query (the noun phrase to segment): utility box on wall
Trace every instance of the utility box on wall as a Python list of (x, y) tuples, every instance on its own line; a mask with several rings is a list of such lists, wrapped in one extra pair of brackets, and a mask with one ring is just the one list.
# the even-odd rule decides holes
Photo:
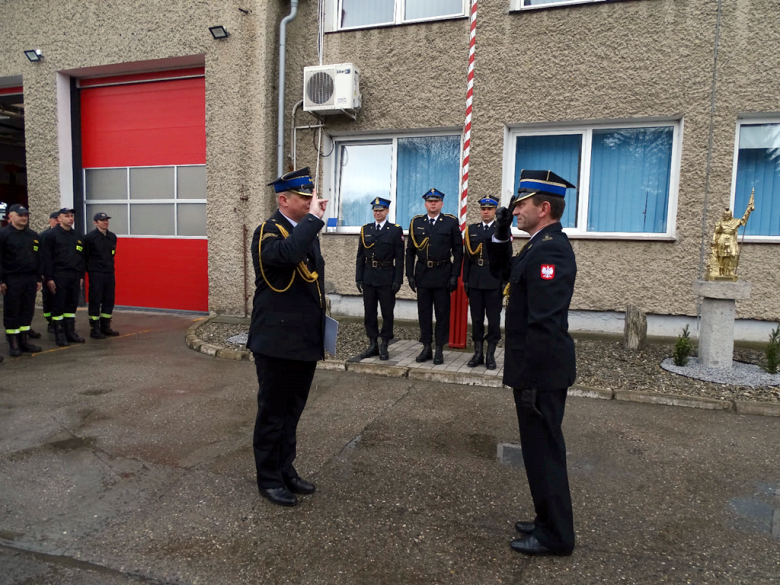
[(304, 88), (303, 107), (304, 111), (316, 113), (321, 115), (338, 114), (347, 111), (354, 111), (361, 107), (361, 96), (359, 88), (360, 70), (350, 63), (308, 67), (304, 68)]

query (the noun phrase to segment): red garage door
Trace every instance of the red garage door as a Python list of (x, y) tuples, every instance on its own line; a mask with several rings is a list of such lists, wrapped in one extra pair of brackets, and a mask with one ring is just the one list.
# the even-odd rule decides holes
[(189, 70), (80, 81), (84, 207), (87, 229), (93, 229), (92, 216), (101, 210), (111, 216), (110, 229), (120, 237), (116, 256), (117, 305), (126, 306), (201, 311), (208, 311), (208, 244), (206, 236), (206, 183), (205, 88), (203, 68)]

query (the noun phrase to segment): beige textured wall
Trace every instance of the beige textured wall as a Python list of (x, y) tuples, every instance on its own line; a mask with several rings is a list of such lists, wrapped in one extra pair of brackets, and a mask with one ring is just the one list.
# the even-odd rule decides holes
[[(32, 226), (39, 229), (46, 224), (46, 213), (38, 212), (59, 207), (59, 157), (57, 121), (56, 72), (137, 62), (134, 68), (149, 69), (148, 61), (202, 55), (206, 69), (207, 184), (209, 253), (210, 311), (237, 315), (244, 313), (243, 223), (247, 224), (250, 236), (260, 218), (268, 215), (271, 204), (264, 186), (276, 165), (268, 162), (275, 153), (275, 134), (269, 136), (266, 129), (275, 124), (275, 97), (264, 89), (275, 85), (275, 49), (278, 3), (261, 0), (215, 2), (208, 0), (119, 0), (111, 1), (75, 0), (30, 3), (19, 0), (5, 0), (0, 28), (0, 77), (22, 75), (25, 95), (25, 119), (29, 201), (33, 213)], [(232, 36), (225, 41), (214, 41), (207, 28), (218, 23), (227, 27)], [(22, 50), (39, 47), (44, 55), (43, 63), (29, 64)], [(254, 282), (250, 256), (247, 280)], [(247, 194), (249, 201), (241, 202), (241, 194)], [(246, 15), (238, 10), (239, 6), (250, 12)]]
[[(474, 108), (469, 188), (472, 199), (500, 192), (505, 126), (514, 124), (667, 118), (684, 120), (676, 241), (572, 240), (580, 270), (572, 309), (622, 311), (629, 300), (656, 314), (696, 314), (692, 285), (699, 273), (709, 133), (717, 2), (710, 0), (644, 0), (508, 13), (508, 0), (479, 0)], [(362, 69), (363, 107), (356, 122), (332, 121), (330, 131), (381, 131), (463, 125), (469, 20), (462, 19), (432, 23), (326, 34), (325, 63), (353, 62)], [(780, 40), (780, 15), (774, 1), (723, 2), (713, 148), (708, 206), (707, 233), (730, 196), (736, 116), (751, 112), (780, 112), (780, 54), (774, 50)], [(745, 248), (740, 269), (742, 277), (754, 283), (752, 299), (738, 304), (739, 318), (780, 319), (779, 245), (751, 244)], [(353, 275), (357, 236), (326, 236), (323, 240), (330, 275), (339, 293), (354, 294)], [(470, 205), (470, 222), (479, 219), (475, 204)]]

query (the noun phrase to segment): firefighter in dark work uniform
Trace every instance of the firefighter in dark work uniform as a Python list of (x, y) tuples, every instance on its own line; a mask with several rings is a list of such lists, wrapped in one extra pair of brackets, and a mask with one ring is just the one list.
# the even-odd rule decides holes
[[(387, 199), (377, 197), (371, 202), (375, 221), (362, 226), (356, 262), (356, 283), (358, 290), (362, 293), (364, 302), (364, 319), (367, 335), (370, 341), (369, 348), (358, 356), (362, 359), (377, 355), (383, 360), (389, 360), (388, 347), (389, 342), (393, 337), (393, 328), (395, 297), (402, 284), (404, 251), (402, 229), (399, 225), (389, 223), (387, 219), (390, 203)], [(378, 330), (377, 301), (381, 308), (383, 322), (382, 331)]]
[(43, 260), (45, 284), (54, 296), (54, 303), (52, 311), (52, 320), (54, 324), (56, 344), (60, 346), (68, 346), (71, 342), (84, 343), (84, 339), (75, 332), (75, 319), (80, 290), (85, 274), (85, 267), (83, 251), (84, 246), (82, 237), (73, 229), (74, 213), (73, 208), (63, 208), (58, 211), (59, 226), (52, 228), (51, 233), (47, 235), (43, 249)]
[[(54, 333), (53, 323), (51, 317), (51, 313), (54, 301), (54, 296), (45, 284), (42, 288), (42, 298), (43, 314), (48, 324), (47, 329), (48, 333)], [(50, 214), (49, 221), (49, 227), (39, 233), (41, 248), (42, 252), (46, 237), (51, 233), (51, 229), (59, 225), (59, 218), (58, 220), (59, 211), (55, 211)], [(46, 283), (42, 273), (41, 274), (42, 281)], [(41, 263), (41, 269), (43, 269), (43, 263)]]
[[(502, 282), (490, 274), (489, 261), (487, 247), (492, 238), (495, 228), (495, 216), (498, 200), (488, 197), (480, 200), (480, 206), (482, 221), (468, 226), (464, 235), (465, 249), (463, 272), (464, 289), (469, 299), (472, 324), (472, 337), (476, 351), (467, 365), (472, 368), (485, 363), (488, 370), (496, 369), (495, 350), (501, 337), (500, 324), (500, 317), (502, 305)], [(488, 323), (487, 352), (484, 353), (485, 330), (484, 323), (486, 314)]]
[(96, 228), (84, 237), (84, 248), (86, 269), (89, 276), (88, 291), (88, 311), (91, 328), (90, 337), (97, 339), (103, 339), (107, 336), (118, 336), (119, 333), (111, 329), (111, 322), (115, 301), (115, 277), (114, 264), (117, 245), (117, 236), (108, 230), (110, 217), (103, 212), (99, 212), (93, 218)]
[(34, 314), (36, 292), (40, 289), (40, 241), (37, 233), (28, 227), (29, 211), (24, 205), (16, 204), (10, 207), (8, 215), (9, 224), (0, 230), (0, 291), (4, 296), (4, 324), (10, 357), (18, 357), (24, 352), (40, 352), (41, 348), (29, 343), (30, 327)]
[(456, 290), (463, 257), (463, 243), (457, 217), (449, 214), (440, 214), (445, 194), (435, 189), (431, 189), (423, 195), (427, 214), (415, 216), (410, 224), (406, 258), (406, 273), (410, 288), (417, 293), (417, 304), (423, 350), (415, 360), (422, 363), (433, 357), (431, 349), (432, 335), (432, 316), (435, 309), (436, 321), (435, 339), (436, 347), (434, 364), (443, 364), (443, 344), (448, 340), (449, 330), (451, 293)]
[[(516, 529), (522, 536), (510, 543), (513, 550), (529, 555), (570, 555), (575, 545), (572, 507), (567, 472), (565, 443), (561, 428), (568, 388), (574, 383), (576, 375), (575, 345), (568, 331), (568, 313), (577, 271), (574, 253), (560, 222), (565, 206), (566, 190), (575, 186), (550, 171), (522, 170), (517, 194), (508, 207), (497, 210), (495, 233), (489, 247), (491, 273), (510, 284), (505, 323), (506, 341), (503, 383), (513, 388), (522, 446), (522, 454), (536, 515), (533, 521), (516, 522)], [(532, 236), (518, 255), (513, 257), (510, 235), (512, 216), (517, 217), (517, 227)]]

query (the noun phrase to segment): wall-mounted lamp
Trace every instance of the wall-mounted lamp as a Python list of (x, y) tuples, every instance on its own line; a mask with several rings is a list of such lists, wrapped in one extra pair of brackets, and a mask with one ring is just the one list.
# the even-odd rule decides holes
[(39, 62), (44, 58), (40, 49), (36, 49), (34, 50), (25, 50), (24, 53), (30, 62)]
[(221, 26), (214, 26), (209, 28), (209, 32), (210, 31), (214, 39), (224, 39), (229, 37), (229, 34), (225, 27), (220, 25)]

